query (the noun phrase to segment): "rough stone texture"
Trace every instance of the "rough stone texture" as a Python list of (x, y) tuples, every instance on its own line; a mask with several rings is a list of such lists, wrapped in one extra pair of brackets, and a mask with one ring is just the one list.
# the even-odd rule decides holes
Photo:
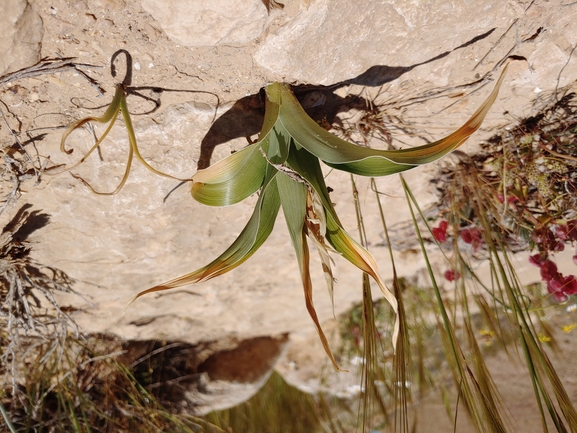
[(188, 46), (210, 46), (218, 44), (244, 44), (252, 41), (261, 35), (268, 20), (266, 9), (261, 2), (254, 0), (221, 0), (217, 1), (203, 0), (174, 0), (166, 2), (153, 0), (142, 0), (142, 7), (159, 21), (166, 34), (176, 43)]
[[(138, 291), (202, 265), (225, 249), (234, 239), (250, 215), (255, 198), (230, 208), (214, 209), (195, 204), (184, 186), (162, 201), (176, 182), (151, 175), (136, 162), (129, 182), (121, 193), (112, 197), (96, 196), (70, 174), (48, 177), (39, 186), (30, 185), (22, 199), (51, 214), (51, 223), (39, 236), (35, 251), (43, 262), (60, 267), (79, 280), (91, 301), (76, 318), (90, 331), (107, 330), (132, 338), (181, 338), (192, 343), (234, 333), (244, 337), (314, 330), (305, 309), (298, 274), (282, 216), (273, 235), (256, 255), (238, 270), (199, 286), (141, 299), (122, 316), (123, 305)], [(428, 15), (419, 10), (409, 13), (409, 3), (376, 5), (353, 9), (342, 1), (329, 4), (319, 1), (296, 12), (279, 13), (255, 57), (260, 60), (262, 51), (281, 42), (280, 36), (302, 24), (301, 38), (310, 43), (282, 42), (291, 60), (281, 75), (328, 83), (349, 78), (375, 65), (410, 66), (442, 54), (494, 28), (488, 37), (407, 72), (391, 82), (387, 93), (398, 102), (439, 86), (460, 84), (472, 80), (478, 69), (485, 73), (515, 45), (515, 33), (522, 40), (533, 35), (540, 26), (546, 28), (532, 40), (519, 44), (515, 53), (526, 57), (533, 70), (520, 61), (512, 66), (501, 95), (490, 114), (488, 125), (502, 124), (512, 119), (503, 115), (504, 109), (519, 116), (530, 112), (530, 102), (559, 85), (567, 84), (576, 74), (577, 63), (571, 54), (571, 20), (576, 17), (575, 7), (545, 7), (536, 1), (525, 13), (522, 3), (452, 5), (454, 16), (441, 7), (438, 15), (452, 24), (450, 35), (438, 22), (423, 22)], [(225, 101), (233, 101), (274, 79), (282, 79), (280, 73), (255, 74), (251, 60), (253, 46), (188, 50), (177, 46), (158, 30), (158, 24), (135, 3), (127, 2), (124, 12), (114, 3), (90, 3), (82, 19), (63, 2), (38, 3), (47, 27), (43, 55), (75, 55), (96, 65), (108, 66), (109, 54), (122, 45), (133, 54), (135, 84), (215, 91)], [(205, 95), (163, 93), (160, 111), (133, 118), (143, 155), (158, 168), (181, 177), (191, 176), (200, 154), (199, 145), (210, 126), (214, 110), (214, 97)], [(2, 98), (24, 122), (22, 130), (66, 124), (70, 119), (103, 112), (75, 107), (69, 99), (81, 96), (90, 100), (82, 106), (98, 106), (107, 102), (114, 82), (106, 68), (88, 70), (110, 92), (103, 98), (81, 77), (69, 72), (22, 81), (22, 93), (4, 92)], [(461, 124), (488, 92), (487, 86), (466, 99), (458, 99), (466, 89), (446, 93), (447, 97), (411, 106), (404, 114), (421, 125), (434, 124), (433, 135), (437, 137)], [(95, 155), (76, 171), (101, 190), (112, 190), (123, 170), (127, 138), (120, 121), (105, 144), (102, 163)], [(353, 35), (352, 28), (364, 29), (340, 56), (359, 65), (347, 72), (330, 67), (317, 68), (309, 59), (330, 49), (314, 39), (337, 34), (336, 22)], [(337, 257), (336, 314), (347, 309), (360, 295), (358, 288), (359, 274)], [(335, 204), (346, 226), (354, 232), (355, 221), (347, 175), (332, 172), (328, 179)], [(60, 131), (51, 131), (38, 147), (55, 162), (73, 163), (88, 147), (89, 134), (79, 132), (70, 137), (69, 146), (77, 148), (71, 158), (58, 152)], [(407, 218), (396, 177), (379, 180), (380, 189), (391, 196), (386, 203), (390, 225)], [(360, 179), (358, 185), (362, 202), (368, 204), (366, 219), (370, 243), (379, 244), (382, 235), (367, 181)], [(409, 172), (406, 176), (424, 206), (434, 201), (426, 180), (434, 170), (433, 166)], [(318, 265), (314, 277), (318, 291), (315, 300), (321, 319), (333, 317)], [(383, 23), (397, 16), (398, 28), (390, 24), (387, 52), (372, 48), (372, 58), (367, 43), (383, 31)], [(213, 162), (246, 145), (241, 138), (216, 146)], [(410, 275), (423, 266), (410, 252), (401, 256), (400, 271)], [(410, 51), (407, 38), (409, 23), (421, 36), (423, 48)], [(374, 249), (384, 275), (391, 271), (385, 249)], [(133, 96), (128, 103), (136, 113), (151, 108)], [(483, 25), (471, 24), (465, 18), (480, 10), (484, 11)], [(136, 320), (159, 316), (148, 326), (134, 326)], [(322, 15), (323, 31), (312, 32)], [(12, 143), (10, 135), (2, 135), (3, 143)], [(218, 113), (224, 113), (231, 106), (224, 103)], [(346, 49), (342, 41), (334, 50)]]
[[(575, 4), (553, 6), (529, 2), (488, 2), (484, 3), (440, 0), (428, 2), (368, 1), (352, 2), (344, 0), (317, 0), (306, 10), (272, 32), (258, 48), (254, 57), (257, 63), (285, 80), (328, 85), (358, 77), (357, 82), (363, 85), (392, 81), (399, 76), (390, 91), (407, 80), (418, 90), (431, 86), (436, 88), (473, 81), (476, 73), (483, 76), (507, 55), (525, 56), (530, 67), (513, 79), (512, 87), (518, 96), (524, 94), (528, 101), (534, 98), (532, 92), (565, 85), (573, 81), (576, 60), (567, 57), (575, 43), (571, 20), (575, 13)], [(380, 73), (369, 77), (361, 75), (374, 66), (381, 66)]]
[[(145, 0), (141, 3), (135, 0), (79, 2), (37, 0), (34, 5), (45, 25), (41, 56), (77, 56), (79, 62), (94, 65), (83, 69), (100, 83), (104, 96), (74, 70), (25, 79), (0, 88), (0, 97), (8, 106), (7, 121), (25, 143), (28, 132), (47, 134), (36, 143), (39, 154), (55, 163), (73, 164), (89, 147), (91, 135), (85, 131), (74, 132), (67, 145), (76, 149), (70, 157), (59, 152), (61, 126), (88, 115), (101, 116), (117, 81), (109, 75), (110, 55), (121, 47), (133, 55), (133, 85), (212, 92), (220, 97), (219, 117), (246, 95), (256, 95), (262, 86), (277, 79), (330, 85), (347, 79), (352, 85), (335, 90), (340, 95), (385, 83), (382, 95), (391, 111), (433, 139), (445, 135), (463, 123), (490, 91), (490, 80), (463, 86), (489, 74), (509, 54), (527, 59), (512, 63), (502, 90), (483, 127), (462, 149), (470, 152), (478, 141), (499, 127), (535, 112), (534, 101), (546, 101), (556, 88), (573, 83), (577, 75), (576, 34), (577, 5), (573, 2), (521, 1), (359, 1), (284, 1), (286, 9), (272, 13), (270, 24), (260, 1), (227, 3), (238, 27), (248, 15), (257, 27), (217, 34), (183, 21), (211, 9), (216, 2), (187, 2), (186, 14), (181, 2)], [(191, 200), (187, 187), (178, 188), (164, 203), (163, 198), (178, 182), (152, 175), (136, 161), (128, 183), (120, 193), (111, 197), (97, 196), (70, 174), (44, 175), (39, 185), (27, 181), (18, 205), (29, 203), (51, 215), (51, 224), (34, 234), (34, 253), (40, 262), (62, 269), (78, 281), (76, 288), (87, 296), (87, 302), (72, 297), (61, 300), (81, 309), (73, 315), (86, 332), (112, 332), (127, 338), (183, 340), (192, 344), (231, 336), (242, 339), (287, 333), (300, 342), (316, 334), (305, 307), (298, 269), (282, 215), (270, 239), (246, 264), (230, 273), (205, 283), (139, 299), (123, 314), (124, 305), (139, 291), (202, 266), (231, 244), (250, 216), (256, 197), (229, 208), (208, 208)], [(153, 166), (182, 178), (193, 174), (201, 154), (200, 145), (211, 125), (216, 107), (214, 94), (166, 92), (146, 94), (162, 100), (159, 110), (132, 118), (143, 155)], [(100, 190), (112, 190), (122, 175), (128, 143), (122, 120), (118, 122), (104, 145), (102, 161), (96, 154), (74, 171)], [(377, 246), (382, 240), (379, 218), (367, 179), (359, 179), (357, 185), (364, 208), (368, 239), (384, 276), (392, 274), (386, 249)], [(361, 298), (360, 273), (337, 256), (335, 310), (337, 316)], [(356, 225), (348, 175), (332, 172), (327, 179), (337, 211), (353, 235)], [(389, 224), (405, 221), (408, 216), (397, 178), (379, 179)], [(332, 319), (333, 313), (318, 259), (313, 252), (315, 302), (321, 321)], [(423, 206), (435, 202), (427, 180), (436, 172), (433, 165), (407, 173), (406, 177)], [(418, 254), (400, 253), (397, 268), (401, 275), (415, 275), (424, 266)], [(213, 163), (247, 144), (243, 133), (215, 147)], [(152, 104), (132, 95), (127, 103), (134, 114), (149, 111)], [(0, 134), (2, 148), (12, 146), (15, 140), (2, 123)], [(0, 218), (2, 224), (9, 220), (18, 208), (12, 206)], [(205, 32), (211, 46), (184, 47), (202, 40)], [(537, 268), (530, 268), (526, 280), (538, 280)], [(397, 133), (393, 138), (404, 147), (410, 140)], [(173, 23), (164, 13), (171, 11)], [(25, 5), (11, 0), (9, 5)]]
[(41, 18), (26, 0), (4, 0), (0, 8), (0, 29), (2, 29), (2, 36), (0, 39), (0, 75), (17, 70), (23, 67), (36, 63), (40, 58), (41, 42), (44, 31)]

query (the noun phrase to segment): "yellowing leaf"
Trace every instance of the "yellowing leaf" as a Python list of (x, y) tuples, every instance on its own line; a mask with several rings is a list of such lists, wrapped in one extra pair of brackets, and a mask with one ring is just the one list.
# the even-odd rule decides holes
[(118, 186), (112, 192), (101, 192), (97, 191), (87, 182), (80, 178), (94, 193), (101, 195), (113, 195), (119, 192), (125, 184), (128, 178), (134, 156), (149, 170), (158, 175), (181, 181), (187, 181), (191, 179), (183, 179), (167, 174), (156, 169), (146, 162), (139, 151), (135, 134), (126, 102), (126, 95), (123, 87), (120, 83), (117, 87), (114, 98), (102, 117), (86, 117), (70, 125), (64, 133), (61, 139), (61, 150), (69, 155), (73, 151), (65, 148), (65, 142), (69, 135), (76, 129), (89, 122), (94, 121), (101, 123), (105, 123), (110, 122), (104, 133), (82, 158), (75, 164), (65, 171), (69, 171), (75, 168), (87, 159), (92, 152), (100, 146), (114, 125), (119, 113), (122, 114), (127, 130), (129, 142), (129, 149), (128, 158), (124, 174)]

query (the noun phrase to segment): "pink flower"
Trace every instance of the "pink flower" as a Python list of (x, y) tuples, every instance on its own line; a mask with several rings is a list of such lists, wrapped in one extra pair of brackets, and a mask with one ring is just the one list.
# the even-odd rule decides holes
[(544, 264), (547, 259), (546, 256), (540, 254), (537, 254), (530, 256), (528, 260), (531, 264), (535, 266), (540, 267)]
[(567, 236), (570, 240), (577, 241), (577, 220), (572, 220), (567, 222)]
[(447, 281), (452, 282), (459, 279), (461, 275), (453, 269), (449, 269), (445, 271), (444, 276)]
[(468, 244), (472, 244), (474, 252), (476, 252), (482, 242), (481, 236), (481, 232), (476, 228), (470, 229), (465, 229), (460, 232), (460, 236), (463, 241)]
[[(567, 300), (568, 296), (573, 295), (577, 295), (577, 278), (573, 275), (569, 275), (565, 277), (559, 272), (555, 263), (548, 259), (547, 259), (545, 255), (537, 254), (529, 257), (529, 262), (534, 265), (540, 268), (541, 279), (547, 283), (548, 292), (553, 295), (558, 302), (563, 302)], [(577, 253), (572, 259), (577, 263)]]
[(558, 302), (563, 302), (567, 300), (567, 295), (562, 291), (563, 284), (562, 280), (558, 279), (553, 279), (547, 282), (547, 288), (549, 293), (553, 295)]
[(441, 221), (438, 228), (434, 228), (432, 229), (432, 233), (435, 238), (439, 243), (443, 243), (445, 242), (447, 238), (447, 234), (446, 234), (448, 226), (448, 222), (443, 220), (444, 221)]
[(547, 286), (549, 293), (553, 294), (558, 302), (562, 302), (566, 300), (568, 296), (577, 294), (577, 279), (574, 275), (570, 275), (566, 277), (559, 275), (558, 277), (551, 280), (547, 282)]
[(546, 251), (552, 250), (552, 246), (556, 243), (555, 237), (551, 230), (547, 227), (541, 227), (533, 230), (530, 236), (531, 240), (540, 246), (539, 250)]
[(563, 292), (568, 295), (573, 295), (577, 294), (577, 279), (574, 275), (570, 275), (568, 276), (563, 278)]
[(569, 239), (567, 232), (567, 228), (568, 229), (566, 225), (560, 225), (556, 224), (554, 228), (555, 236), (556, 234), (557, 238), (563, 241), (564, 241)]
[(540, 267), (541, 270), (540, 273), (543, 281), (548, 281), (555, 279), (559, 279), (560, 275), (558, 271), (557, 267), (555, 263), (549, 260), (545, 260)]
[[(514, 195), (508, 195), (507, 197), (507, 201), (509, 204), (518, 201), (518, 198)], [(504, 203), (504, 201), (505, 199), (503, 194), (502, 193), (498, 193), (497, 195), (497, 199), (500, 203)]]

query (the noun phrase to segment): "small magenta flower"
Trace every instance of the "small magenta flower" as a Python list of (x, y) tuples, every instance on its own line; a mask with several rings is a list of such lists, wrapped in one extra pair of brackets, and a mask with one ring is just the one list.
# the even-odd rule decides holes
[(563, 289), (564, 293), (569, 295), (573, 295), (577, 294), (577, 278), (573, 275), (569, 275), (563, 279)]
[(549, 281), (555, 279), (560, 279), (560, 274), (555, 263), (549, 260), (545, 260), (540, 267), (540, 271), (541, 277), (543, 281)]
[[(547, 289), (549, 293), (553, 295), (558, 302), (565, 302), (570, 295), (577, 295), (577, 278), (573, 275), (563, 276), (558, 270), (556, 264), (547, 258), (546, 255), (536, 254), (529, 257), (529, 262), (534, 265), (540, 268), (541, 280), (547, 283)], [(577, 254), (572, 258), (577, 264)]]
[(577, 280), (574, 275), (570, 275), (566, 277), (560, 276), (549, 281), (548, 280), (547, 286), (549, 293), (553, 294), (556, 300), (560, 302), (567, 300), (568, 296), (577, 294)]
[(472, 228), (470, 229), (465, 229), (460, 232), (460, 236), (463, 241), (468, 244), (472, 244), (474, 252), (477, 252), (482, 242), (481, 233), (478, 228)]
[(447, 238), (447, 234), (448, 222), (443, 220), (439, 223), (439, 227), (435, 228), (432, 229), (432, 233), (435, 238), (439, 243), (443, 243), (445, 242)]
[(560, 225), (558, 224), (554, 226), (554, 230), (555, 234), (559, 240), (564, 241), (569, 240), (568, 233), (568, 227), (565, 225)]
[(447, 281), (452, 282), (459, 279), (461, 276), (460, 274), (453, 269), (449, 269), (445, 271), (444, 276), (444, 277)]
[(540, 267), (544, 264), (547, 259), (547, 257), (543, 255), (539, 254), (537, 254), (530, 256), (529, 259), (528, 259), (531, 264), (535, 266)]
[[(510, 204), (515, 202), (519, 200), (518, 199), (515, 195), (508, 195), (507, 198), (507, 203), (509, 203)], [(505, 199), (504, 195), (502, 193), (498, 193), (497, 195), (497, 199), (500, 203), (504, 203)]]

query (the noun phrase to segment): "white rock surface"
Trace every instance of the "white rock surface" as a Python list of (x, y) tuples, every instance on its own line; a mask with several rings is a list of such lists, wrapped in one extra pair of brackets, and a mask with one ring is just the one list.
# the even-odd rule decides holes
[[(557, 79), (550, 72), (552, 68), (558, 70), (568, 61), (568, 54), (575, 43), (575, 33), (571, 24), (577, 6), (573, 4), (558, 7), (532, 2), (466, 2), (455, 0), (436, 0), (425, 2), (387, 0), (382, 2), (363, 0), (353, 2), (346, 0), (318, 0), (267, 36), (253, 57), (259, 65), (286, 80), (327, 85), (356, 77), (375, 65), (416, 68), (411, 77), (420, 80), (420, 86), (430, 83), (436, 86), (444, 86), (455, 83), (455, 77), (469, 70), (471, 79), (475, 72), (483, 74), (508, 54), (525, 55), (533, 68), (531, 81)], [(521, 43), (540, 29), (544, 30), (533, 42)], [(561, 85), (566, 84), (571, 80), (571, 74), (565, 73)], [(490, 34), (475, 42), (476, 38), (492, 30)], [(538, 54), (547, 51), (548, 55)]]
[(17, 70), (21, 68), (35, 63), (40, 60), (40, 52), (43, 33), (42, 19), (26, 0), (3, 0), (0, 6), (0, 27), (2, 34), (0, 38), (0, 75)]
[(244, 44), (250, 42), (261, 35), (268, 20), (267, 12), (263, 4), (258, 0), (221, 0), (217, 1), (205, 0), (142, 0), (142, 7), (159, 21), (166, 34), (176, 43), (188, 46), (211, 46), (219, 44)]

